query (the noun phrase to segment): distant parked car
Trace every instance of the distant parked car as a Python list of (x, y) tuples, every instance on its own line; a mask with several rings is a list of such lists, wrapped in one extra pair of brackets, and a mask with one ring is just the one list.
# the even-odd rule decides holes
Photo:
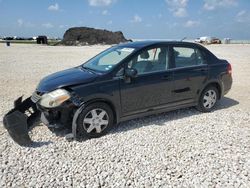
[(194, 41), (198, 43), (201, 43), (205, 41), (207, 39), (204, 37), (199, 37), (198, 39), (197, 37)]
[(48, 41), (47, 36), (39, 36), (36, 38), (37, 44), (48, 44)]
[(187, 107), (196, 106), (197, 109), (203, 112), (209, 112), (213, 110), (218, 100), (222, 98), (230, 89), (232, 84), (232, 72), (231, 65), (225, 60), (219, 59), (208, 50), (202, 46), (194, 43), (171, 41), (173, 42), (157, 41), (141, 41), (122, 44), (112, 47), (102, 52), (85, 63), (76, 67), (55, 73), (42, 79), (31, 97), (22, 102), (21, 98), (15, 102), (15, 108), (8, 113), (4, 118), (4, 125), (14, 140), (21, 145), (26, 144), (31, 141), (28, 135), (28, 131), (32, 126), (30, 123), (35, 114), (40, 116), (43, 123), (50, 128), (67, 128), (72, 130), (73, 139), (79, 136), (92, 137), (98, 137), (103, 135), (109, 131), (115, 124), (126, 120), (163, 112)]
[(220, 39), (215, 37), (211, 37), (210, 42), (210, 44), (221, 44), (221, 40)]
[(206, 36), (207, 37), (200, 37), (195, 39), (195, 42), (205, 44), (221, 44), (221, 40), (219, 38)]

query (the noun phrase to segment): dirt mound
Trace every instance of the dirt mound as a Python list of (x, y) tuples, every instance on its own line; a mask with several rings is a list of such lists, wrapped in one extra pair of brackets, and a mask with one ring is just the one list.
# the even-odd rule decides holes
[(104, 30), (91, 28), (85, 27), (75, 27), (67, 30), (64, 35), (61, 43), (64, 45), (85, 45), (104, 44), (116, 44), (129, 41), (129, 40), (126, 39), (121, 31), (115, 32)]

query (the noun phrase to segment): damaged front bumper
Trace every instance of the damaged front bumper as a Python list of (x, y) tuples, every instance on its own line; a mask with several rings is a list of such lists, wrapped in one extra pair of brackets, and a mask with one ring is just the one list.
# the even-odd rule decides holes
[(23, 101), (22, 102), (22, 97), (19, 97), (14, 103), (14, 108), (11, 110), (4, 116), (3, 121), (4, 126), (7, 130), (12, 139), (18, 144), (24, 146), (22, 145), (27, 145), (31, 143), (32, 142), (28, 133), (34, 126), (37, 119), (40, 115), (40, 111), (37, 109), (36, 104), (32, 102), (31, 97), (28, 98)]
[(64, 128), (71, 129), (72, 133), (66, 135), (66, 139), (70, 140), (78, 138), (77, 131), (77, 125), (76, 121), (77, 121), (79, 115), (84, 107), (83, 103), (76, 98), (72, 97), (71, 101), (69, 101), (57, 108), (47, 109), (43, 107), (38, 103), (34, 103), (34, 95), (22, 101), (22, 97), (19, 97), (14, 103), (14, 108), (11, 110), (4, 116), (3, 121), (4, 126), (7, 130), (12, 139), (18, 144), (22, 146), (28, 145), (32, 143), (32, 141), (29, 135), (29, 131), (39, 123), (37, 122), (41, 122), (47, 126), (51, 131), (56, 130)]

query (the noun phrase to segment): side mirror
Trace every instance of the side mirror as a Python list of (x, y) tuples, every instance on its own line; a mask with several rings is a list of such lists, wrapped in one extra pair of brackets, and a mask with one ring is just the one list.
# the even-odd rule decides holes
[(132, 78), (135, 78), (136, 77), (138, 72), (137, 71), (136, 69), (132, 68), (127, 68), (125, 71), (125, 76)]

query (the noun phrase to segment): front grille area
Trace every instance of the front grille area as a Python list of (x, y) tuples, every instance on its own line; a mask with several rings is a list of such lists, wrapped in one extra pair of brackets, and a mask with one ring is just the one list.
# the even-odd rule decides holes
[(37, 103), (41, 98), (43, 93), (36, 91), (34, 92), (33, 93), (31, 97), (32, 102)]

